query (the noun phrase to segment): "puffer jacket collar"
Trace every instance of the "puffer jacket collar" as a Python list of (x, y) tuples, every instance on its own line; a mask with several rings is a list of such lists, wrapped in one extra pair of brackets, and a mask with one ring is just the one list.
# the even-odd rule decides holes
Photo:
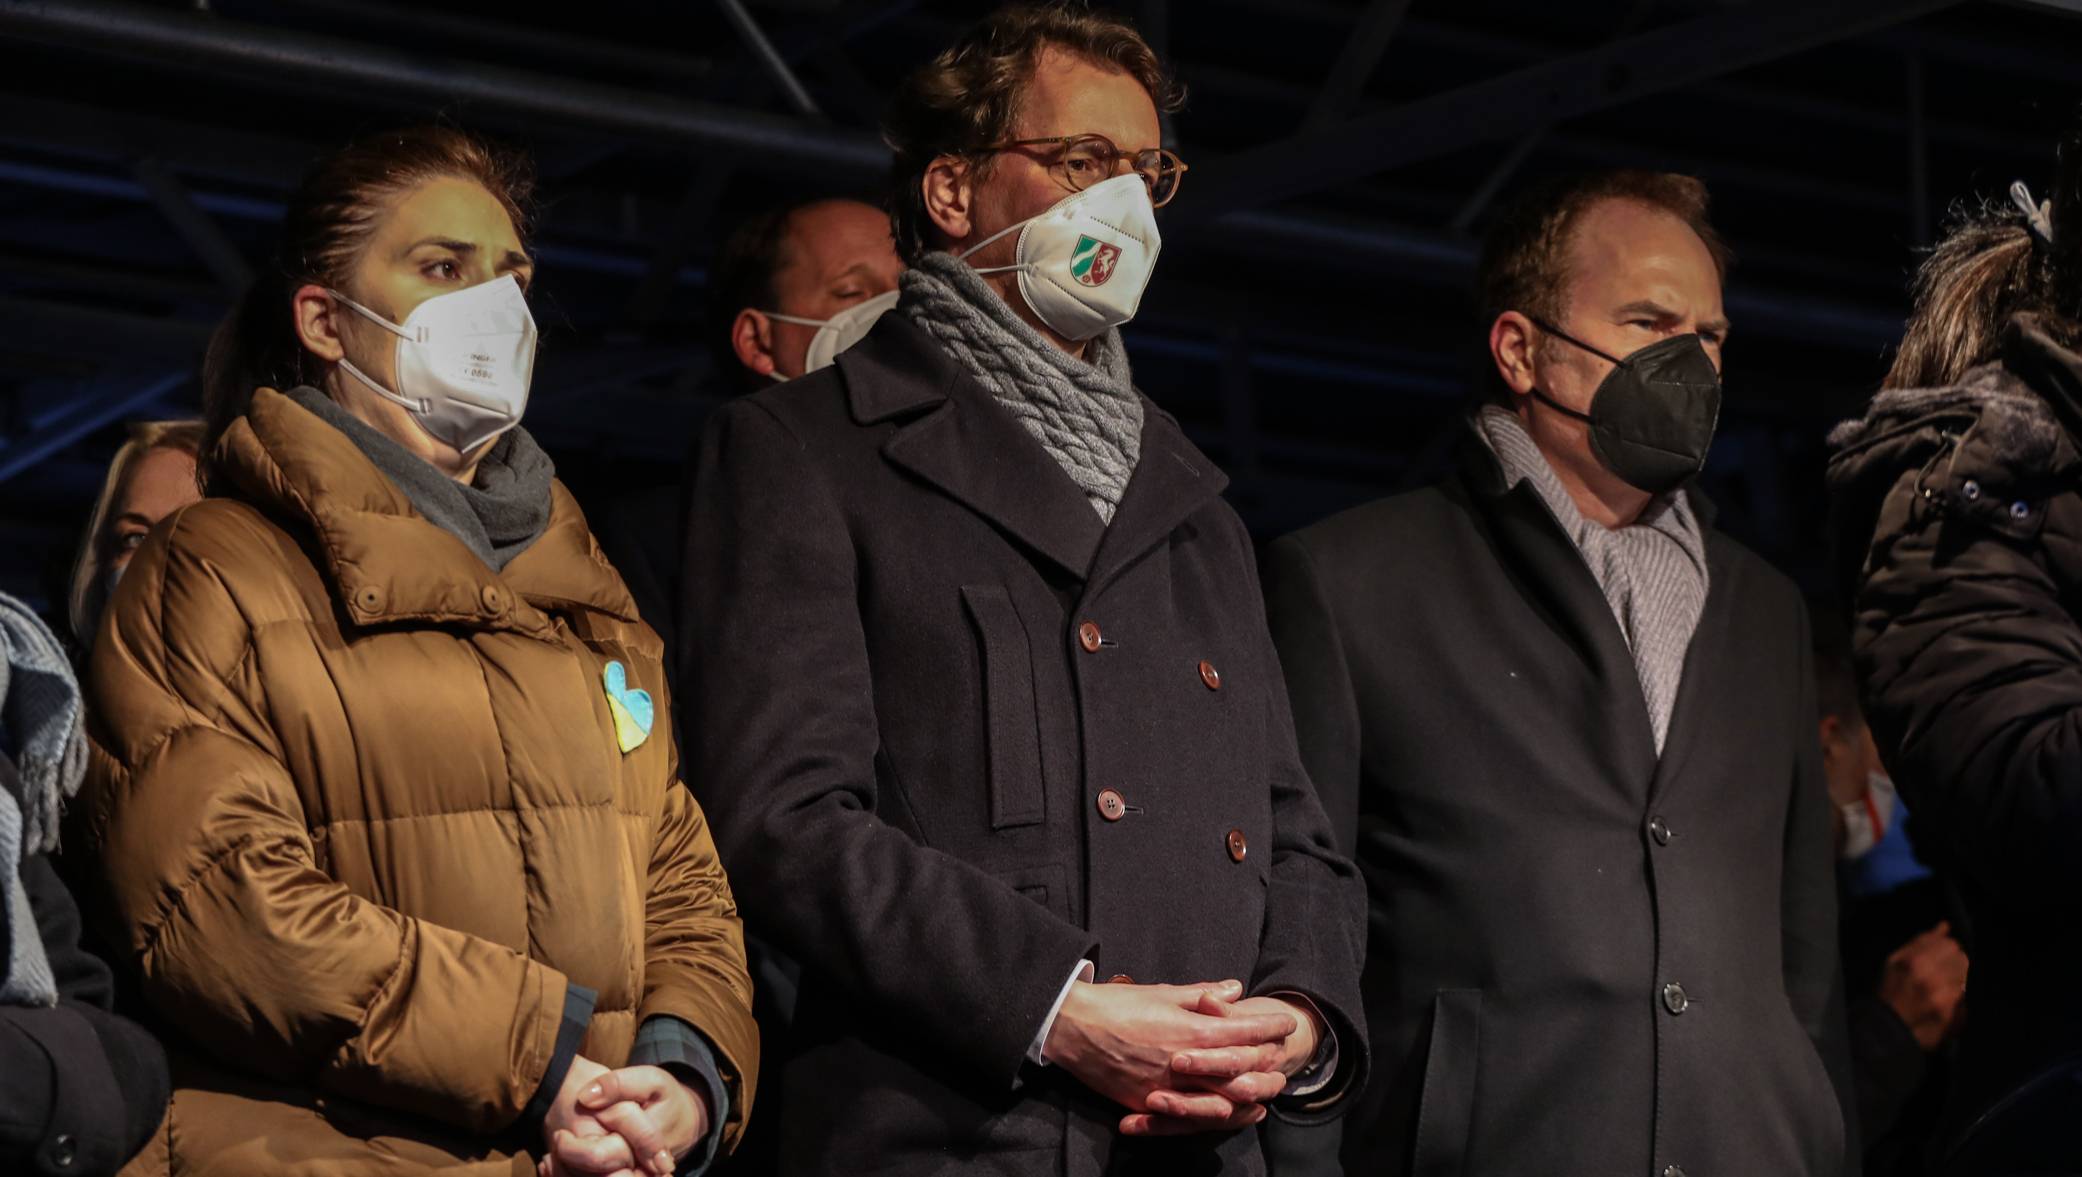
[[(1956, 384), (1937, 388), (1883, 390), (1874, 397), (1865, 416), (1841, 423), (1830, 435), (1828, 475), (1841, 575), (1848, 589), (1874, 543), (1908, 521), (1898, 511), (1932, 511), (1973, 520), (1990, 530), (2020, 542), (2039, 538), (2052, 504), (2071, 498), (2082, 466), (2072, 422), (2082, 421), (2082, 358), (2057, 344), (2035, 315), (2019, 315), (2005, 329), (2000, 360), (1971, 369)], [(1887, 507), (1904, 471), (1916, 471), (1909, 504)]]
[(1969, 370), (1956, 384), (1937, 388), (1887, 389), (1876, 394), (1864, 416), (1840, 423), (1830, 434), (1829, 480), (1836, 493), (1858, 495), (1867, 479), (1889, 484), (1905, 465), (1924, 461), (1938, 448), (1951, 446), (1957, 455), (1950, 464), (2019, 488), (2061, 476), (2078, 461), (2073, 422), (2082, 421), (2082, 359), (2051, 339), (2036, 316), (2018, 315), (2004, 330), (2001, 359)]
[(555, 629), (545, 610), (584, 608), (634, 623), (637, 613), (627, 589), (601, 553), (574, 500), (560, 483), (552, 485), (552, 515), (544, 534), (497, 573), (454, 536), (422, 517), (348, 438), (279, 391), (258, 390), (247, 413), (226, 432), (215, 453), (216, 464), (243, 497), (311, 537), (341, 608), (356, 624), (370, 626), (415, 621), (519, 632), (548, 640)]

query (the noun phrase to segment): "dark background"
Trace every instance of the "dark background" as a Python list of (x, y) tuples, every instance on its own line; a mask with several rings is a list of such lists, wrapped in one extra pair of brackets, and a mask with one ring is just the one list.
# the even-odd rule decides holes
[[(1527, 179), (1566, 169), (1636, 164), (1704, 177), (1740, 261), (1729, 286), (1728, 401), (1708, 480), (1726, 528), (1816, 589), (1824, 566), (1823, 434), (1877, 386), (1906, 309), (1908, 272), (1956, 202), (2050, 176), (2053, 142), (2078, 114), (2082, 0), (1853, 3), (1715, 0), (1518, 4), (1496, 0), (1133, 0), (1112, 6), (1138, 20), (1192, 89), (1173, 139), (1193, 170), (1163, 222), (1168, 248), (1129, 339), (1139, 381), (1235, 479), (1229, 495), (1261, 538), (1441, 472), (1479, 355), (1466, 293), (1483, 213)], [(990, 5), (939, 0), (665, 0), (417, 5), (310, 0), (131, 3), (0, 0), (0, 588), (47, 605), (60, 585), (123, 421), (195, 412), (194, 372), (207, 334), (267, 245), (283, 196), (314, 155), (358, 133), (436, 115), (533, 151), (543, 180), (536, 312), (544, 337), (527, 424), (596, 505), (610, 492), (669, 481), (721, 386), (710, 380), (701, 312), (708, 257), (730, 222), (762, 205), (810, 192), (878, 193), (882, 168), (873, 119), (894, 80)], [(805, 92), (798, 96), (749, 46), (739, 13), (755, 24)]]

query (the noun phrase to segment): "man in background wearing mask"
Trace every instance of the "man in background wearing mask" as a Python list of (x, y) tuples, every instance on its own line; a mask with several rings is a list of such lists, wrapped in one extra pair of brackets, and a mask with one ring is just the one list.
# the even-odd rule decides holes
[[(896, 278), (903, 268), (894, 251), (887, 214), (858, 200), (818, 197), (762, 212), (737, 225), (723, 241), (711, 270), (708, 304), (714, 382), (726, 393), (750, 392), (829, 364), (838, 351), (852, 345), (895, 300)], [(643, 616), (671, 646), (677, 630), (686, 486), (663, 485), (637, 488), (619, 487), (589, 514), (599, 542), (625, 580)], [(756, 1165), (763, 1142), (756, 1134), (733, 1154), (733, 1166)]]
[[(895, 250), (888, 214), (857, 199), (815, 197), (769, 209), (738, 223), (724, 240), (711, 271), (709, 310), (716, 372), (722, 385), (747, 394), (831, 365), (838, 354), (854, 345), (896, 301), (897, 281), (904, 267)], [(747, 927), (747, 958), (753, 980), (763, 1059), (785, 1059), (800, 985), (800, 967), (754, 924)], [(762, 1116), (750, 1124), (736, 1151), (719, 1167), (721, 1173), (766, 1174), (777, 1166), (785, 1093), (777, 1082), (763, 1091)], [(681, 581), (676, 568), (658, 579), (677, 601)]]
[(750, 391), (828, 366), (838, 354), (856, 343), (896, 301), (897, 281), (904, 267), (895, 250), (889, 217), (883, 210), (857, 200), (833, 198), (802, 201), (757, 214), (738, 225), (726, 240), (713, 267), (710, 321), (715, 332), (717, 371), (736, 373), (734, 383)]
[(1843, 913), (1841, 934), (1859, 1126), (1866, 1153), (1866, 1173), (1875, 1176), (1924, 1172), (1924, 1155), (1941, 1120), (1949, 1078), (1949, 1044), (1963, 1027), (1969, 958), (1950, 928), (1951, 898), (1911, 846), (1906, 817), (1860, 707), (1846, 634), (1816, 641), (1817, 702), (1823, 767), (1833, 808), (1834, 843)]
[(1367, 878), (1372, 914), (1364, 986), (1379, 1080), (1345, 1123), (1344, 1160), (1352, 1173), (1833, 1174), (1855, 1170), (1848, 1138), (1828, 809), (1817, 751), (1805, 606), (1793, 584), (1711, 527), (1711, 506), (1688, 485), (1705, 460), (1719, 408), (1725, 250), (1708, 222), (1705, 187), (1686, 176), (1622, 171), (1569, 178), (1528, 193), (1498, 219), (1484, 247), (1477, 288), (1496, 384), (1468, 424), (1458, 473), (1433, 487), (1361, 507), (1276, 542), (1268, 556), (1267, 591), (1306, 763), (1342, 840)]
[(782, 1174), (961, 1171), (1092, 1177), (1108, 1172), (1263, 1172), (1255, 1126), (1268, 1114), (1326, 1120), (1364, 1085), (1368, 1056), (1357, 1006), (1362, 890), (1302, 772), (1245, 529), (1219, 496), (1226, 479), (1133, 384), (1118, 327), (1134, 314), (1160, 248), (1154, 209), (1177, 195), (1184, 165), (1160, 146), (1159, 108), (1176, 108), (1178, 88), (1134, 29), (1080, 5), (1001, 9), (902, 85), (887, 117), (898, 246), (908, 263), (899, 304), (831, 368), (728, 405), (709, 428), (700, 461), (689, 539), (686, 675), (695, 688), (687, 778), (703, 797), (747, 916), (804, 964), (795, 1049), (785, 1064)]

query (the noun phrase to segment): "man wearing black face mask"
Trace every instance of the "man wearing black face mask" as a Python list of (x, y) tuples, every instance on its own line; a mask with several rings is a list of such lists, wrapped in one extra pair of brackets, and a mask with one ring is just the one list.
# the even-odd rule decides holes
[(1688, 483), (1704, 463), (1719, 412), (1725, 252), (1707, 219), (1705, 188), (1688, 177), (1625, 171), (1567, 179), (1531, 193), (1501, 218), (1485, 247), (1478, 283), (1497, 384), (1469, 422), (1459, 472), (1440, 485), (1356, 509), (1277, 542), (1268, 556), (1267, 597), (1306, 764), (1342, 841), (1366, 875), (1372, 916), (1363, 990), (1378, 1076), (1345, 1125), (1344, 1162), (1351, 1173), (1830, 1174), (1855, 1171), (1857, 1149), (1846, 1128), (1829, 807), (1818, 759), (1805, 609), (1794, 585), (1711, 528), (1711, 507)]

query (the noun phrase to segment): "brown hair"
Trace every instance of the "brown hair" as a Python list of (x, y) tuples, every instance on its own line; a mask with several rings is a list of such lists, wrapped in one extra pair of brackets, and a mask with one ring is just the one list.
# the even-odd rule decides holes
[(1705, 244), (1723, 281), (1732, 262), (1732, 253), (1710, 221), (1710, 197), (1703, 182), (1691, 176), (1634, 169), (1622, 169), (1562, 176), (1534, 187), (1500, 212), (1485, 236), (1476, 278), (1478, 306), (1485, 327), (1506, 311), (1516, 311), (1555, 322), (1560, 315), (1570, 277), (1569, 260), (1575, 226), (1587, 211), (1606, 200), (1629, 200), (1666, 212), (1685, 222)]
[[(1008, 138), (1016, 121), (1022, 95), (1043, 50), (1051, 45), (1098, 65), (1130, 74), (1143, 86), (1161, 112), (1175, 112), (1183, 106), (1185, 91), (1134, 27), (1121, 19), (1091, 11), (1080, 3), (1008, 4), (963, 34), (955, 43), (905, 79), (891, 99), (883, 121), (883, 137), (894, 154), (888, 202), (898, 251), (907, 265), (916, 265), (930, 247), (933, 227), (924, 205), (922, 186), (927, 169), (939, 157), (969, 155)], [(979, 175), (991, 164), (988, 156), (976, 156)]]
[(768, 312), (780, 309), (776, 279), (792, 262), (796, 215), (831, 202), (863, 202), (856, 196), (833, 194), (797, 198), (759, 212), (736, 225), (725, 238), (710, 266), (706, 327), (714, 376), (724, 385), (751, 392), (773, 383), (743, 367), (736, 353), (734, 339), (737, 316), (747, 308)]
[[(1574, 229), (1586, 212), (1606, 200), (1629, 200), (1669, 213), (1687, 224), (1704, 242), (1723, 282), (1733, 261), (1732, 253), (1710, 221), (1710, 197), (1704, 182), (1690, 176), (1636, 169), (1618, 169), (1563, 175), (1535, 185), (1500, 210), (1485, 235), (1476, 274), (1477, 307), (1485, 333), (1501, 314), (1512, 310), (1558, 325), (1571, 275), (1569, 268)], [(1484, 364), (1487, 378), (1478, 397), (1509, 405), (1510, 390), (1492, 364)]]
[(1951, 228), (1918, 269), (1913, 285), (1914, 307), (1882, 388), (1940, 387), (1958, 382), (1970, 369), (1998, 358), (2003, 328), (2014, 315), (2032, 312), (2055, 340), (2074, 348), (2082, 339), (2082, 181), (2082, 129), (2061, 145), (2057, 180), (2050, 198), (2053, 241), (2040, 241), (2021, 209), (2009, 200), (1960, 209)]
[(501, 150), (455, 127), (432, 125), (389, 131), (358, 140), (320, 159), (289, 199), (275, 253), (215, 333), (205, 356), (202, 379), (206, 427), (201, 456), (205, 481), (209, 478), (212, 452), (225, 431), (245, 413), (256, 388), (285, 388), (312, 382), (317, 376), (296, 332), (290, 310), (293, 293), (307, 283), (342, 289), (370, 235), (403, 197), (436, 178), (460, 178), (478, 183), (504, 206), (525, 241), (533, 179), (526, 157)]
[(107, 530), (113, 505), (127, 484), (136, 462), (155, 449), (174, 449), (200, 458), (205, 424), (196, 418), (179, 420), (134, 422), (129, 426), (127, 439), (113, 457), (76, 554), (68, 599), (68, 615), (77, 647), (85, 649), (93, 639), (93, 629), (106, 602), (107, 592), (104, 573), (112, 555)]

